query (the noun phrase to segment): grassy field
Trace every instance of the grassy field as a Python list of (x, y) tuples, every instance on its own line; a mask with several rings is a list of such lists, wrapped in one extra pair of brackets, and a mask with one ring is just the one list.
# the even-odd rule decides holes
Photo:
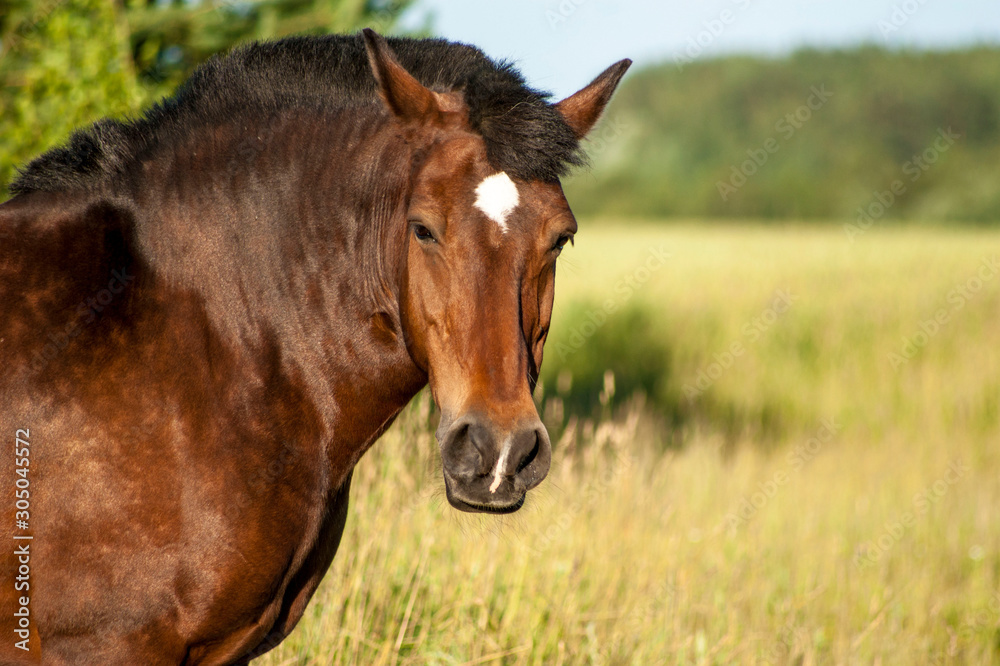
[(554, 440), (553, 471), (520, 513), (501, 519), (458, 514), (445, 502), (432, 429), (436, 416), (423, 394), (357, 467), (348, 524), (338, 556), (295, 634), (256, 664), (665, 664), (727, 663), (1000, 664), (1000, 264), (1000, 232), (875, 228), (849, 239), (843, 227), (598, 224), (582, 222), (577, 245), (561, 258), (556, 311), (539, 401)]

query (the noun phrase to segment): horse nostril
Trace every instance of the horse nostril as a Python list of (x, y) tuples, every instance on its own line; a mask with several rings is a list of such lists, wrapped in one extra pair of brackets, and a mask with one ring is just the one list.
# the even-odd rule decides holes
[(521, 430), (515, 437), (513, 441), (514, 449), (511, 456), (510, 465), (505, 473), (514, 477), (516, 486), (528, 490), (536, 486), (547, 475), (551, 459), (551, 449), (546, 431), (542, 425), (537, 423)]
[(535, 443), (533, 447), (518, 465), (515, 470), (515, 475), (518, 474), (531, 464), (535, 459), (539, 451), (540, 445), (538, 435), (536, 431), (535, 436)]
[(469, 478), (487, 474), (495, 458), (492, 452), (494, 439), (488, 428), (473, 417), (466, 417), (451, 426), (442, 440), (441, 447), (442, 463), (455, 475)]

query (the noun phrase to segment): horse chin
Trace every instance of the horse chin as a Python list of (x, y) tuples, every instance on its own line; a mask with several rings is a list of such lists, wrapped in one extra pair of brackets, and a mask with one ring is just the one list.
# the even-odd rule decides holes
[(488, 491), (475, 493), (464, 491), (454, 487), (459, 485), (444, 474), (446, 496), (452, 507), (464, 512), (475, 513), (506, 514), (514, 513), (523, 506), (526, 496), (525, 492), (518, 494), (514, 492), (493, 494)]

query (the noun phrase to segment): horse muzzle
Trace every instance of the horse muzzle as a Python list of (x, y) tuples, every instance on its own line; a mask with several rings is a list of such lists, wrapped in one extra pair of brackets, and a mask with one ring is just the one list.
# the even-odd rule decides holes
[(482, 414), (468, 413), (454, 420), (444, 416), (436, 434), (440, 445), (446, 492), (449, 503), (457, 509), (468, 512), (509, 513), (516, 511), (523, 505), (527, 491), (538, 485), (547, 475), (551, 460), (551, 445), (546, 429), (536, 416), (522, 421), (514, 427), (505, 429), (498, 427)]

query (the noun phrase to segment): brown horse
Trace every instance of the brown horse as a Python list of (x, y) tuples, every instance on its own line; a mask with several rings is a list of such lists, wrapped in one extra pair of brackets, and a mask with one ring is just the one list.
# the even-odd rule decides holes
[(10, 188), (16, 195), (0, 207), (0, 412), (4, 441), (0, 456), (6, 537), (0, 606), (4, 658), (56, 664), (241, 664), (277, 645), (295, 626), (338, 548), (346, 516), (352, 467), (427, 382), (442, 413), (438, 434), (448, 501), (459, 510), (501, 513), (515, 511), (547, 472), (552, 451), (531, 396), (550, 322), (556, 259), (577, 228), (558, 181), (581, 157), (580, 146), (630, 63), (618, 62), (577, 93), (553, 105), (508, 65), (494, 63), (473, 47), (436, 40), (388, 40), (366, 30), (363, 36), (302, 38), (252, 45), (202, 66), (176, 94), (134, 121), (101, 121), (28, 165)]

